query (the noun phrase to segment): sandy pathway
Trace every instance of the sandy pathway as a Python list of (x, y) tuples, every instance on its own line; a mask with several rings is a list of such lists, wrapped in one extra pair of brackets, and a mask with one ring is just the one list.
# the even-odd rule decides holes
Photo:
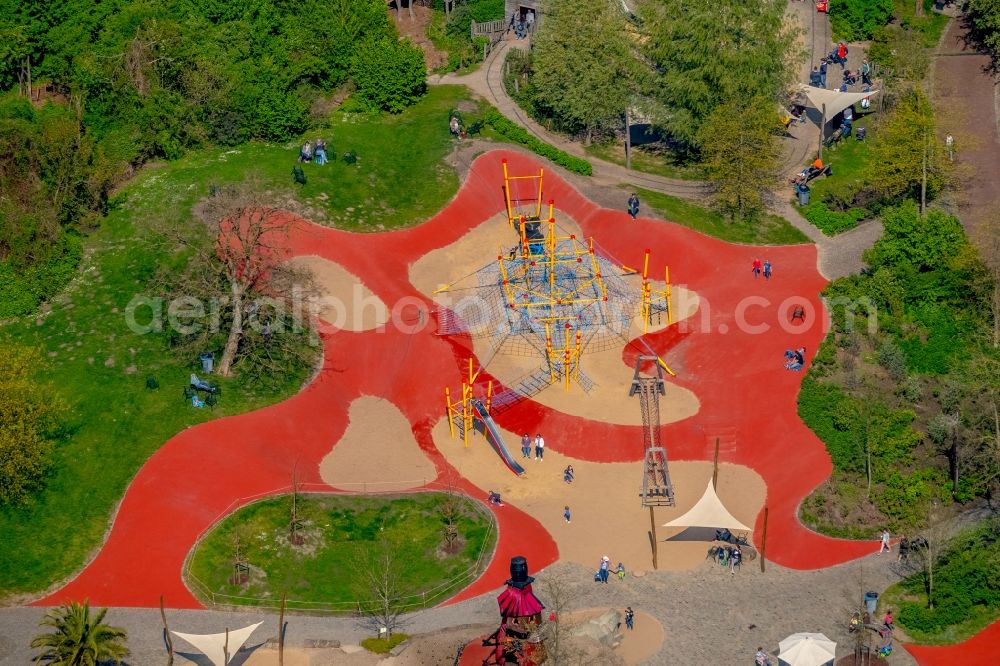
[(360, 492), (403, 490), (419, 487), (436, 478), (435, 466), (420, 449), (413, 435), (410, 423), (394, 404), (384, 399), (366, 396), (352, 402), (349, 409), (349, 423), (343, 436), (320, 464), (320, 475), (324, 482), (338, 489)]
[[(641, 466), (640, 462), (618, 463), (594, 463), (579, 460), (548, 450), (543, 461), (520, 460), (527, 470), (522, 477), (513, 476), (481, 436), (471, 437), (468, 449), (459, 440), (450, 438), (447, 422), (442, 419), (433, 430), (434, 443), (461, 475), (483, 489), (500, 492), (504, 501), (517, 507), (539, 520), (557, 542), (561, 561), (570, 561), (595, 568), (603, 555), (610, 556), (613, 568), (620, 560), (629, 572), (650, 570), (651, 558), (647, 532), (650, 525), (649, 511), (640, 504)], [(669, 474), (679, 501), (676, 507), (655, 509), (658, 541), (659, 565), (660, 570), (686, 570), (698, 567), (705, 559), (707, 544), (703, 542), (662, 542), (680, 530), (661, 527), (664, 523), (681, 515), (693, 506), (702, 495), (712, 471), (710, 462), (670, 462)], [(763, 480), (748, 467), (724, 464), (720, 466), (718, 495), (736, 518), (749, 525), (753, 524), (764, 502), (766, 491)], [(514, 456), (520, 457), (519, 436), (501, 430), (508, 448)], [(563, 471), (570, 463), (575, 469), (575, 482), (567, 485), (563, 480)], [(567, 504), (571, 510), (571, 522), (567, 524), (562, 515)]]
[(293, 266), (311, 273), (320, 294), (320, 317), (332, 327), (352, 331), (364, 331), (376, 329), (385, 324), (389, 319), (389, 310), (383, 301), (366, 287), (361, 279), (349, 272), (340, 264), (315, 255), (297, 257), (287, 262)]

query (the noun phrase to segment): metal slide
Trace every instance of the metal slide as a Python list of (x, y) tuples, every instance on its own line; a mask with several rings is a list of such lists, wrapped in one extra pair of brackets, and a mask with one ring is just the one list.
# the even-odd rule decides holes
[(487, 411), (482, 401), (473, 399), (471, 403), (476, 415), (474, 419), (474, 428), (484, 434), (485, 438), (511, 471), (518, 475), (524, 474), (524, 470), (510, 454), (503, 442), (502, 438), (493, 420)]

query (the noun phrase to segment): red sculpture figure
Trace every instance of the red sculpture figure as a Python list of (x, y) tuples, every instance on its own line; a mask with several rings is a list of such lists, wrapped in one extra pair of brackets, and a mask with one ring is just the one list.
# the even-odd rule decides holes
[(515, 664), (519, 666), (537, 666), (545, 661), (544, 645), (538, 635), (538, 629), (542, 620), (541, 615), (544, 605), (533, 593), (531, 584), (535, 579), (529, 576), (526, 559), (520, 555), (511, 559), (510, 570), (511, 578), (506, 581), (507, 586), (498, 596), (498, 603), (501, 616), (501, 624), (496, 632), (483, 641), (484, 646), (495, 647), (483, 662), (484, 666), (495, 665)]

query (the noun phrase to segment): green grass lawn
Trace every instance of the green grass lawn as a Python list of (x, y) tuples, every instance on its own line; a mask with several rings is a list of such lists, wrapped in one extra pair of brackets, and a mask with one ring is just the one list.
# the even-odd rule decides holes
[[(45, 316), (23, 318), (0, 327), (0, 347), (9, 342), (39, 347), (49, 364), (38, 375), (55, 386), (69, 407), (64, 436), (57, 444), (52, 472), (30, 506), (0, 511), (0, 597), (41, 591), (78, 570), (101, 541), (114, 506), (141, 465), (170, 437), (187, 427), (214, 418), (260, 408), (297, 392), (308, 371), (304, 369), (266, 387), (242, 385), (238, 379), (223, 381), (224, 395), (215, 411), (195, 409), (182, 401), (182, 390), (195, 367), (193, 358), (180, 360), (167, 350), (164, 335), (132, 333), (126, 325), (124, 310), (135, 294), (151, 294), (150, 279), (159, 267), (176, 260), (172, 252), (150, 241), (149, 220), (180, 225), (192, 225), (192, 205), (209, 193), (210, 186), (256, 179), (262, 189), (273, 191), (277, 203), (290, 200), (315, 211), (329, 224), (359, 232), (418, 224), (441, 208), (457, 192), (458, 178), (441, 160), (453, 147), (447, 127), (448, 111), (459, 104), (470, 104), (463, 87), (433, 87), (422, 101), (399, 116), (334, 115), (330, 130), (309, 133), (309, 139), (321, 134), (340, 155), (351, 149), (360, 156), (357, 164), (304, 165), (309, 181), (305, 187), (293, 188), (291, 174), (299, 147), (256, 144), (194, 152), (175, 162), (147, 167), (116, 196), (116, 204), (99, 231), (87, 236), (79, 273)], [(145, 390), (146, 376), (155, 374), (161, 387), (157, 392)]]
[[(1000, 618), (1000, 611), (988, 609), (978, 605), (963, 622), (949, 626), (939, 631), (929, 633), (920, 631), (912, 627), (902, 627), (911, 640), (920, 644), (943, 645), (959, 643), (969, 639)], [(926, 606), (926, 595), (922, 593), (914, 593), (906, 589), (901, 581), (889, 587), (879, 599), (879, 612), (883, 614), (885, 609), (892, 608), (896, 616), (896, 624), (899, 625), (899, 610), (905, 604), (918, 604)]]
[(637, 192), (644, 206), (648, 206), (669, 220), (710, 236), (730, 242), (769, 245), (779, 245), (808, 243), (809, 239), (786, 220), (778, 216), (768, 215), (751, 223), (730, 223), (723, 216), (697, 204), (675, 197), (639, 188)]
[(922, 45), (926, 48), (932, 48), (936, 47), (949, 20), (948, 16), (932, 10), (933, 2), (925, 1), (923, 16), (915, 17), (915, 3), (911, 0), (894, 0), (893, 14), (903, 27), (909, 27), (921, 36)]
[[(632, 169), (637, 171), (671, 178), (696, 180), (704, 177), (703, 171), (696, 166), (679, 162), (674, 154), (669, 152), (659, 153), (646, 150), (641, 147), (633, 147), (632, 156)], [(595, 143), (584, 146), (585, 152), (593, 157), (625, 167), (624, 143), (618, 142), (613, 143)]]
[[(827, 235), (832, 236), (855, 227), (861, 221), (872, 216), (865, 208), (851, 208), (845, 211), (832, 210), (828, 204), (833, 199), (849, 200), (863, 187), (870, 157), (870, 143), (873, 139), (874, 114), (867, 114), (858, 118), (854, 125), (855, 131), (859, 128), (868, 128), (868, 140), (861, 142), (857, 141), (854, 135), (834, 146), (824, 149), (823, 162), (832, 166), (833, 176), (821, 177), (810, 182), (811, 196), (810, 206), (798, 208), (803, 216)], [(794, 204), (799, 206), (796, 198)]]
[[(292, 608), (315, 603), (334, 604), (330, 610), (356, 610), (356, 602), (375, 598), (364, 575), (383, 547), (389, 546), (398, 567), (400, 598), (438, 591), (425, 605), (433, 605), (461, 587), (469, 579), (462, 575), (487, 562), (495, 541), (492, 518), (473, 507), (470, 501), (436, 492), (392, 497), (354, 497), (330, 495), (300, 495), (296, 508), (303, 521), (303, 544), (294, 547), (288, 540), (291, 496), (265, 500), (240, 509), (216, 525), (196, 547), (187, 572), (201, 583), (193, 586), (206, 603), (212, 600), (205, 591), (224, 596), (214, 597), (219, 604), (255, 605), (252, 600), (230, 598), (226, 595), (274, 600), (286, 591)], [(457, 526), (460, 537), (454, 554), (444, 553), (440, 506), (449, 499), (461, 502), (461, 515)], [(252, 570), (248, 581), (242, 585), (232, 585), (234, 545), (238, 533), (243, 553)], [(460, 577), (445, 593), (441, 593), (441, 586)]]

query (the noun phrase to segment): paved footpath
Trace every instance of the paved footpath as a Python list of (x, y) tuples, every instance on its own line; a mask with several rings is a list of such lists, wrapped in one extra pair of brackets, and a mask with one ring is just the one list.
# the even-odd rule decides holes
[[(797, 631), (820, 631), (838, 643), (838, 655), (850, 654), (851, 646), (845, 623), (867, 589), (880, 591), (898, 579), (893, 555), (874, 556), (817, 571), (796, 571), (768, 563), (766, 573), (761, 573), (757, 562), (750, 563), (734, 576), (708, 561), (693, 572), (656, 572), (603, 586), (592, 583), (592, 572), (576, 565), (558, 565), (540, 573), (536, 587), (544, 602), (544, 577), (557, 576), (569, 582), (573, 608), (612, 607), (623, 609), (627, 604), (649, 613), (664, 623), (667, 638), (662, 648), (649, 664), (671, 664), (748, 663), (758, 644), (773, 652), (782, 638)], [(215, 633), (264, 621), (250, 643), (256, 646), (277, 635), (277, 616), (272, 613), (229, 613), (217, 611), (167, 611), (171, 630), (192, 633)], [(130, 665), (163, 664), (165, 654), (159, 610), (114, 608), (108, 613), (107, 622), (127, 628), (132, 655)], [(468, 624), (493, 624), (499, 619), (494, 595), (488, 594), (456, 605), (426, 610), (407, 617), (404, 632), (420, 634)], [(27, 648), (45, 608), (0, 608), (0, 666), (26, 665), (34, 653)], [(368, 634), (351, 618), (329, 618), (289, 615), (286, 645), (296, 647), (311, 639), (333, 639), (354, 645)], [(893, 657), (891, 664), (915, 664), (901, 649)], [(179, 641), (174, 641), (176, 650), (189, 650)]]
[[(466, 75), (448, 74), (430, 78), (432, 85), (462, 84), (489, 101), (505, 116), (539, 139), (556, 146), (567, 153), (586, 159), (593, 165), (593, 175), (588, 178), (576, 177), (561, 170), (561, 174), (592, 199), (612, 208), (622, 207), (624, 198), (622, 187), (637, 187), (692, 200), (704, 200), (709, 194), (708, 184), (699, 181), (668, 178), (627, 169), (619, 165), (601, 160), (587, 154), (580, 143), (548, 130), (528, 116), (507, 93), (503, 84), (503, 69), (507, 51), (512, 48), (527, 48), (528, 42), (503, 40), (499, 43), (479, 69)], [(862, 254), (883, 232), (879, 222), (866, 223), (851, 231), (832, 238), (826, 236), (801, 216), (785, 198), (787, 191), (783, 190), (775, 194), (770, 205), (771, 209), (805, 234), (818, 248), (818, 266), (822, 275), (830, 280), (858, 272), (863, 267)], [(783, 142), (784, 155), (781, 173), (787, 175), (797, 171), (812, 156), (815, 127), (810, 124), (794, 126)], [(814, 12), (805, 10), (806, 3), (789, 0), (790, 14), (802, 24), (805, 36), (803, 45), (821, 53), (827, 48), (827, 16), (814, 17)], [(802, 71), (809, 71), (806, 63)], [(610, 201), (617, 196), (621, 201)]]

